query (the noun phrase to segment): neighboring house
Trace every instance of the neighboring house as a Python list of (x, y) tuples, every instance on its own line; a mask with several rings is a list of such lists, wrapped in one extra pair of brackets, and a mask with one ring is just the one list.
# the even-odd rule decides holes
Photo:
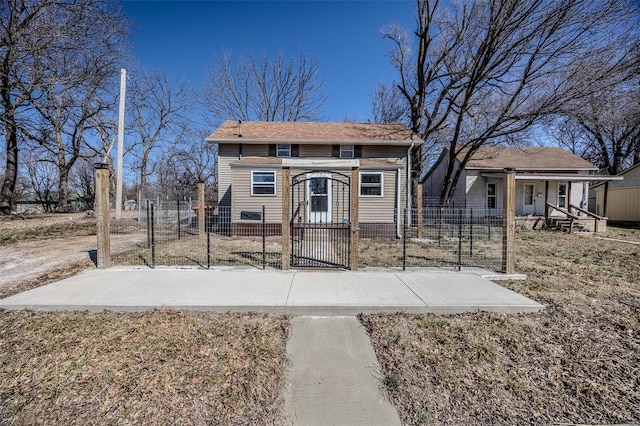
[(226, 121), (206, 141), (218, 144), (218, 177), (220, 216), (227, 209), (232, 234), (239, 233), (243, 227), (255, 226), (261, 207), (265, 206), (265, 222), (278, 224), (282, 223), (282, 166), (290, 168), (291, 182), (302, 182), (296, 187), (291, 186), (292, 219), (306, 223), (328, 223), (349, 220), (344, 208), (349, 206), (345, 183), (350, 181), (353, 167), (359, 167), (359, 182), (352, 183), (358, 186), (358, 212), (361, 237), (379, 236), (394, 237), (400, 234), (401, 215), (410, 205), (410, 188), (407, 184), (407, 171), (410, 167), (410, 152), (423, 142), (404, 125), (394, 124), (299, 122), (248, 122)]
[[(16, 214), (38, 214), (56, 211), (58, 200), (57, 192), (49, 195), (49, 200), (45, 201), (33, 194), (24, 197), (16, 201)], [(86, 209), (81, 196), (73, 193), (68, 195), (68, 212), (76, 212), (83, 211)]]
[[(589, 182), (595, 182), (610, 178), (594, 174), (598, 168), (575, 154), (558, 147), (484, 147), (475, 152), (465, 166), (457, 183), (453, 199), (457, 206), (485, 209), (504, 209), (504, 170), (508, 168), (515, 170), (515, 216), (565, 216), (567, 211), (571, 210), (579, 216), (585, 213), (578, 210), (587, 208)], [(423, 179), (424, 200), (433, 200), (438, 198), (443, 184), (449, 151), (445, 149), (438, 160)], [(456, 156), (456, 168), (460, 167), (464, 152)]]
[[(609, 221), (620, 223), (640, 223), (640, 164), (635, 165), (617, 175), (625, 180), (598, 184), (593, 186), (592, 191), (593, 197), (595, 201), (594, 211), (599, 215), (608, 217)], [(605, 205), (605, 199), (606, 197), (606, 208)]]

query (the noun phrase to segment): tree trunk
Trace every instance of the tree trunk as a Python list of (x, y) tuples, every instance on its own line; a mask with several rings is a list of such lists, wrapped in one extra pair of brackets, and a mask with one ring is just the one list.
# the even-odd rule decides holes
[(6, 147), (6, 162), (5, 173), (0, 194), (0, 213), (7, 215), (11, 213), (11, 208), (14, 201), (14, 194), (16, 185), (18, 168), (17, 169), (18, 157), (17, 132), (15, 122), (15, 115), (13, 109), (5, 107), (5, 112), (3, 119), (5, 131)]
[(66, 167), (60, 167), (59, 170), (58, 196), (57, 211), (59, 213), (64, 213), (68, 212), (68, 181), (69, 169)]

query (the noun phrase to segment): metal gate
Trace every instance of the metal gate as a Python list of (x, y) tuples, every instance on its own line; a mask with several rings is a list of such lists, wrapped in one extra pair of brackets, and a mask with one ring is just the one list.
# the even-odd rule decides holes
[(350, 240), (351, 236), (350, 213), (351, 198), (350, 187), (350, 176), (333, 171), (314, 171), (299, 173), (291, 178), (291, 266), (296, 267), (335, 268), (350, 268)]

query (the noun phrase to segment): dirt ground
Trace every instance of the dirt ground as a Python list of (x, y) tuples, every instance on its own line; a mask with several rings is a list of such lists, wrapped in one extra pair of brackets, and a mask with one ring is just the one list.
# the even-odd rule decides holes
[[(0, 297), (5, 297), (31, 288), (74, 275), (83, 270), (95, 267), (96, 234), (94, 218), (88, 217), (83, 213), (69, 213), (67, 214), (53, 214), (0, 217)], [(112, 236), (111, 245), (114, 252), (120, 251), (135, 243), (125, 236)]]

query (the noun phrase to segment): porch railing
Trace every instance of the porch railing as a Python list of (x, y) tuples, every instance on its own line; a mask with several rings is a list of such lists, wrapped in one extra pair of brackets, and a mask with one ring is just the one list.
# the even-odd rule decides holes
[(573, 214), (569, 210), (547, 202), (545, 204), (545, 221), (549, 226), (550, 222), (550, 210), (552, 209), (558, 211), (562, 213), (566, 216), (569, 221), (569, 233), (573, 232), (574, 225), (574, 221), (580, 219), (579, 217)]
[[(602, 232), (606, 231), (606, 222), (608, 218), (600, 216), (594, 213), (574, 205), (570, 203), (570, 208), (582, 213), (594, 220), (594, 233)], [(605, 228), (603, 230), (601, 224), (604, 224)]]

